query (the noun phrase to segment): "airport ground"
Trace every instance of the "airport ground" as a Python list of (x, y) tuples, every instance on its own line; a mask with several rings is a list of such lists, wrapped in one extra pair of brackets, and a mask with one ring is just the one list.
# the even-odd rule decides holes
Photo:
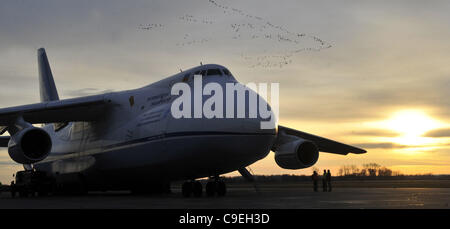
[(0, 196), (0, 208), (38, 209), (43, 208), (85, 209), (96, 208), (113, 209), (117, 208), (146, 209), (150, 208), (163, 209), (298, 209), (375, 209), (379, 208), (396, 209), (420, 208), (433, 209), (450, 209), (450, 180), (392, 180), (388, 181), (335, 181), (332, 192), (313, 192), (310, 182), (280, 183), (258, 183), (255, 188), (252, 184), (240, 183), (229, 183), (227, 196), (223, 197), (182, 198), (180, 184), (172, 184), (172, 194), (159, 195), (139, 196), (132, 195), (128, 192), (92, 192), (84, 196), (58, 196), (23, 198), (12, 198), (9, 192), (3, 192)]

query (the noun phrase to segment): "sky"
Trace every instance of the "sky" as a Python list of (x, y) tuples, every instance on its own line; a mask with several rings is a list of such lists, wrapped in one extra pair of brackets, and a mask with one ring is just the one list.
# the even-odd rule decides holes
[[(342, 165), (376, 163), (406, 174), (450, 174), (450, 84), (450, 2), (437, 0), (431, 2), (411, 0), (397, 1), (359, 1), (237, 0), (136, 1), (94, 0), (67, 1), (47, 0), (2, 0), (0, 6), (0, 107), (37, 103), (39, 99), (36, 52), (41, 46), (46, 48), (60, 97), (67, 98), (137, 88), (202, 63), (214, 63), (227, 66), (240, 82), (280, 83), (280, 124), (368, 149), (368, 154), (343, 156), (321, 153), (316, 169), (331, 169), (335, 174)], [(255, 174), (310, 174), (312, 170), (285, 170), (277, 167), (272, 154), (250, 167)], [(10, 159), (6, 149), (0, 151), (0, 181), (6, 183), (10, 181), (14, 172), (22, 168)]]

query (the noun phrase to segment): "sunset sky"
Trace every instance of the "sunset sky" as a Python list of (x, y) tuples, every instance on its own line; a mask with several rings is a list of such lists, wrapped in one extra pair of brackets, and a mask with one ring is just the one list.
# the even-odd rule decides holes
[[(171, 1), (164, 0), (128, 1), (97, 0), (92, 1), (20, 0), (5, 0), (0, 2), (0, 107), (37, 103), (39, 99), (36, 52), (41, 46), (46, 48), (60, 97), (67, 98), (137, 88), (197, 65), (201, 62), (220, 64), (228, 67), (237, 79), (243, 83), (254, 82), (280, 83), (280, 124), (364, 148), (368, 154), (343, 156), (322, 153), (315, 167), (321, 169), (330, 168), (336, 174), (340, 166), (375, 162), (406, 174), (432, 173), (437, 174), (450, 174), (450, 44), (450, 1), (359, 1), (238, 0), (215, 0), (215, 4), (207, 0)], [(277, 166), (271, 153), (267, 158), (251, 166), (254, 174), (310, 174), (311, 170), (284, 170)], [(0, 149), (0, 182), (9, 183), (14, 172), (22, 168), (10, 159), (6, 149)]]

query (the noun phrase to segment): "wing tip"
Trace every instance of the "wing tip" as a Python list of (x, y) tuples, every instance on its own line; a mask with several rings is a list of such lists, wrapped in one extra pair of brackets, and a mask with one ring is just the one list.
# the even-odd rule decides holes
[(357, 148), (357, 149), (351, 152), (351, 153), (358, 154), (364, 154), (368, 152), (366, 150)]

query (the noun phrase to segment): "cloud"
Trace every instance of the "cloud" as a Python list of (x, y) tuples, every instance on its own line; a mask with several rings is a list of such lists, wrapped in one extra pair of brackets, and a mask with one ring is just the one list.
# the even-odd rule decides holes
[(394, 137), (399, 136), (399, 133), (393, 131), (387, 130), (380, 130), (377, 129), (373, 130), (363, 130), (353, 131), (349, 132), (349, 134), (354, 135), (364, 136), (379, 137)]
[(394, 159), (390, 161), (389, 162), (389, 166), (420, 166), (429, 165), (444, 166), (447, 164), (444, 162), (436, 160), (422, 159), (414, 159), (410, 160), (400, 159)]
[(108, 89), (104, 90), (93, 88), (84, 88), (82, 89), (69, 90), (64, 93), (66, 95), (70, 97), (80, 97), (93, 95), (97, 94), (101, 94), (113, 92), (113, 90)]
[(12, 161), (0, 161), (0, 165), (16, 165), (18, 164)]
[[(362, 143), (356, 144), (354, 145), (362, 148), (373, 149), (399, 149), (408, 148), (409, 146), (402, 145), (388, 142), (383, 142), (379, 143)], [(417, 148), (417, 146), (413, 147), (416, 148)]]
[(429, 131), (423, 136), (428, 137), (434, 137), (438, 138), (443, 137), (450, 137), (450, 128), (445, 128), (441, 129), (438, 129)]
[[(369, 143), (358, 143), (353, 145), (358, 146), (362, 148), (373, 149), (409, 149), (407, 148), (413, 149), (417, 149), (424, 148), (428, 149), (425, 151), (430, 152), (442, 152), (442, 150), (445, 150), (449, 148), (450, 144), (450, 143), (443, 144), (427, 145), (405, 145), (389, 142), (373, 142)], [(430, 147), (437, 147), (437, 148), (433, 150), (429, 150)]]

